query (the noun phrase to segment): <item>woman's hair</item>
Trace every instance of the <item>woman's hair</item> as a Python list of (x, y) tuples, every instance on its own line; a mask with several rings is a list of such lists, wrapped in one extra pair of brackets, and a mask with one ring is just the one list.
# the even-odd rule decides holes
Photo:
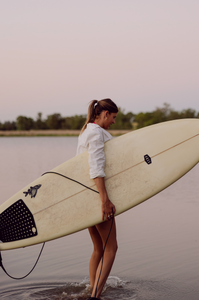
[(88, 112), (87, 119), (82, 129), (80, 134), (84, 131), (88, 123), (93, 123), (97, 116), (98, 117), (100, 115), (102, 111), (107, 111), (110, 113), (118, 113), (118, 108), (117, 106), (111, 99), (107, 98), (97, 101), (99, 100), (92, 100), (88, 108)]

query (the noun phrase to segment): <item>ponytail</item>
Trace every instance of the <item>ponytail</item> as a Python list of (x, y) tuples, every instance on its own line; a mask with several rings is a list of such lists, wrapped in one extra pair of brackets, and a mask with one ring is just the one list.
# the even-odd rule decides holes
[(86, 121), (80, 133), (81, 134), (82, 134), (86, 127), (88, 123), (93, 123), (96, 118), (100, 115), (102, 111), (106, 110), (110, 112), (108, 113), (118, 113), (118, 108), (114, 102), (111, 99), (107, 98), (99, 101), (97, 100), (92, 100), (88, 108), (88, 113)]
[(85, 124), (84, 124), (80, 134), (83, 133), (83, 132), (85, 129), (88, 123), (93, 123), (95, 119), (95, 108), (98, 103), (98, 101), (97, 100), (93, 100), (92, 102), (91, 100), (89, 107), (88, 106), (88, 111), (87, 118)]

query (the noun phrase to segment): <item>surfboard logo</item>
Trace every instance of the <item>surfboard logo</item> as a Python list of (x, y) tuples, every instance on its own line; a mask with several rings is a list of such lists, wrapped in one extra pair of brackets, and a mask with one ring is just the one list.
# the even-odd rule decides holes
[(35, 185), (34, 187), (30, 187), (27, 192), (22, 192), (25, 194), (25, 198), (28, 194), (29, 195), (31, 196), (31, 198), (37, 197), (36, 196), (38, 190), (41, 186), (41, 184), (37, 184), (39, 185)]
[(151, 164), (152, 162), (151, 158), (147, 153), (145, 156), (144, 154), (144, 159), (147, 164)]

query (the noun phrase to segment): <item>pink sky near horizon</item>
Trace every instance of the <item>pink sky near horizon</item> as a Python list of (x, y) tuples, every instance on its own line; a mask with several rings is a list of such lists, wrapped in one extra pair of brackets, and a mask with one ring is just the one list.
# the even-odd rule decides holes
[(63, 116), (69, 116), (77, 114), (86, 114), (89, 100), (110, 97), (120, 108), (136, 113), (143, 111), (151, 111), (167, 102), (174, 109), (179, 110), (191, 108), (199, 112), (199, 33), (199, 1), (172, 0), (164, 1), (153, 0), (149, 1), (145, 0), (136, 1), (132, 0), (102, 0), (98, 1), (88, 0), (45, 0), (39, 1), (27, 0), (9, 1), (3, 0), (0, 4), (0, 35), (1, 41), (0, 54), (0, 122), (15, 120), (20, 115), (36, 118), (38, 112), (42, 112), (44, 117), (50, 114), (59, 113)]

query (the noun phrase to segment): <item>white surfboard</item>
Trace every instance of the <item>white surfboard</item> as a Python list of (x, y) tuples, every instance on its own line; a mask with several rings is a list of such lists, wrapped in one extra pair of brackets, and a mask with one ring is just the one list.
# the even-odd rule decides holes
[[(4, 250), (24, 247), (58, 238), (81, 230), (101, 222), (101, 201), (93, 180), (89, 179), (88, 153), (85, 152), (64, 163), (48, 173), (39, 178), (24, 188), (0, 206), (0, 250)], [(199, 159), (199, 119), (185, 119), (161, 123), (134, 131), (113, 139), (105, 144), (106, 165), (105, 170), (106, 175), (105, 181), (109, 197), (116, 207), (116, 216), (148, 199), (176, 181), (198, 163)], [(68, 179), (60, 175), (68, 177)]]

